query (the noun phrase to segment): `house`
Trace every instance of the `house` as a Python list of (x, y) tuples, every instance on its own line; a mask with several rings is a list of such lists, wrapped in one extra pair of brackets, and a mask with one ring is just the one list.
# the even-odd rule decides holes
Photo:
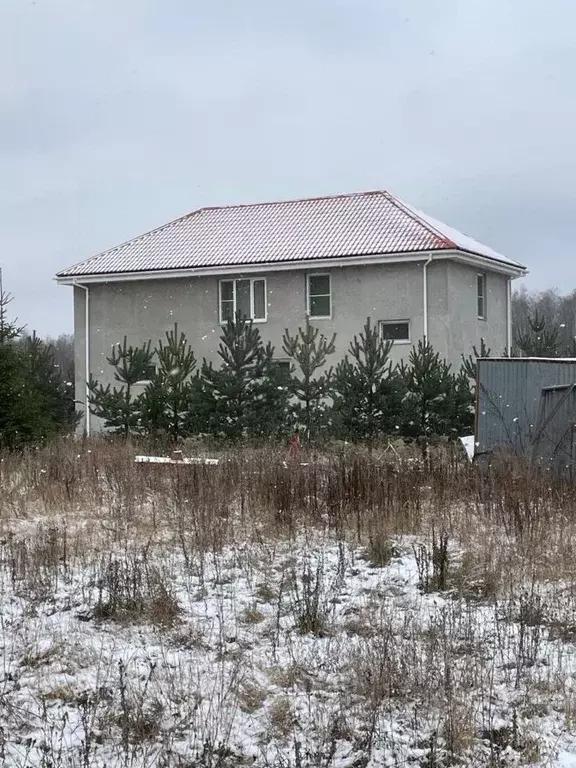
[(221, 325), (238, 310), (259, 325), (263, 339), (274, 344), (279, 360), (282, 356), (282, 334), (287, 327), (294, 332), (307, 316), (327, 335), (337, 333), (337, 351), (332, 362), (344, 356), (354, 335), (360, 331), (368, 315), (379, 325), (383, 336), (394, 340), (393, 359), (406, 358), (413, 342), (425, 336), (455, 367), (481, 338), (498, 353), (511, 345), (511, 280), (525, 273), (525, 267), (422, 213), (384, 191), (248, 205), (202, 208), (58, 273), (55, 280), (60, 284), (73, 286), (76, 359), (76, 400), (85, 402), (87, 372), (104, 383), (112, 379), (106, 359), (113, 345), (127, 335), (129, 343), (154, 342), (177, 323), (189, 338), (198, 358), (216, 361)]

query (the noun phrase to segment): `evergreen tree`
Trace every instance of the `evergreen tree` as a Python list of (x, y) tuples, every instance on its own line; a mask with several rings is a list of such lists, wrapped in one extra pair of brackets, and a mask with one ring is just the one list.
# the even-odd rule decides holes
[(65, 380), (60, 369), (56, 364), (52, 347), (41, 339), (33, 332), (32, 336), (25, 337), (19, 349), (28, 378), (41, 404), (44, 424), (44, 432), (47, 437), (53, 435), (57, 432), (74, 428), (80, 419), (75, 410), (72, 381)]
[(13, 296), (3, 291), (1, 280), (1, 268), (0, 271), (0, 346), (18, 338), (24, 331), (24, 326), (17, 326), (17, 320), (10, 320), (8, 317), (8, 306), (13, 300)]
[(411, 351), (408, 365), (401, 364), (400, 371), (406, 386), (404, 435), (415, 437), (425, 437), (433, 435), (457, 435), (470, 428), (473, 410), (473, 397), (466, 373), (462, 370), (457, 376), (453, 375), (449, 364), (440, 357), (426, 340), (420, 340), (416, 348)]
[(474, 428), (474, 393), (470, 386), (470, 380), (463, 366), (458, 373), (451, 375), (451, 385), (446, 403), (445, 424), (444, 434), (454, 438), (472, 433)]
[(296, 370), (292, 372), (289, 383), (289, 392), (297, 401), (294, 414), (298, 421), (304, 423), (308, 441), (326, 424), (328, 411), (325, 400), (330, 394), (334, 376), (332, 367), (317, 376), (317, 372), (326, 365), (327, 357), (335, 352), (335, 333), (330, 340), (321, 333), (318, 328), (314, 328), (307, 317), (304, 329), (299, 327), (297, 335), (292, 337), (286, 328), (283, 338), (283, 350), (288, 357), (294, 361)]
[(238, 313), (234, 320), (229, 320), (223, 331), (218, 353), (222, 361), (221, 369), (216, 369), (204, 360), (201, 373), (202, 383), (204, 420), (208, 430), (214, 434), (234, 439), (250, 436), (266, 436), (274, 434), (285, 417), (287, 405), (287, 389), (282, 384), (281, 376), (273, 362), (274, 349), (270, 343), (264, 346), (258, 329)]
[(377, 326), (373, 327), (368, 316), (362, 333), (354, 338), (349, 347), (350, 360), (347, 355), (336, 367), (334, 382), (334, 411), (337, 433), (342, 437), (355, 440), (366, 439), (371, 449), (375, 436), (398, 432), (401, 418), (403, 391), (402, 383), (390, 361), (389, 357), (393, 344), (392, 340), (384, 340)]
[(483, 358), (490, 357), (492, 351), (485, 344), (484, 338), (481, 338), (480, 351), (473, 345), (473, 353), (466, 358), (462, 353), (462, 367), (468, 378), (475, 382), (477, 378), (477, 362), (478, 358)]
[[(534, 326), (534, 319), (538, 315), (538, 324), (544, 323), (544, 329), (548, 332), (553, 328), (558, 346), (558, 356), (574, 356), (576, 352), (575, 346), (576, 332), (576, 290), (563, 295), (559, 293), (557, 289), (550, 289), (540, 292), (530, 293), (523, 287), (519, 290), (514, 292), (512, 299), (512, 321), (514, 332), (514, 349), (517, 354), (522, 352), (526, 355), (536, 354), (547, 356), (556, 356), (545, 340), (541, 339), (538, 345), (539, 349), (534, 350), (534, 344), (529, 341), (542, 333), (530, 327), (530, 320)], [(520, 350), (516, 342), (528, 338), (528, 351)]]
[(559, 341), (559, 328), (550, 324), (545, 317), (536, 310), (533, 315), (528, 315), (526, 319), (526, 329), (517, 332), (515, 342), (518, 349), (528, 357), (560, 357), (566, 354), (573, 354), (573, 342), (568, 348)]
[(12, 297), (0, 291), (0, 447), (19, 448), (27, 444), (40, 444), (60, 431), (73, 427), (76, 422), (73, 401), (55, 367), (50, 347), (44, 344), (36, 335), (20, 340), (23, 329), (8, 318), (7, 309)]
[(154, 373), (153, 362), (153, 354), (150, 340), (140, 347), (128, 346), (126, 336), (122, 343), (114, 346), (112, 355), (106, 359), (114, 369), (114, 378), (121, 386), (111, 388), (109, 383), (105, 387), (92, 378), (89, 383), (90, 394), (89, 401), (91, 413), (104, 420), (105, 426), (115, 433), (126, 437), (131, 433), (139, 430), (141, 422), (141, 394), (135, 396), (133, 390), (138, 383), (150, 380)]
[(3, 342), (0, 346), (0, 446), (8, 448), (19, 448), (29, 443), (40, 442), (43, 438), (41, 403), (34, 396), (34, 392), (30, 386), (22, 360), (15, 345)]
[(154, 375), (146, 386), (139, 405), (142, 415), (142, 427), (148, 432), (156, 433), (163, 432), (175, 440), (185, 436), (193, 429), (198, 389), (198, 377), (194, 375), (197, 363), (194, 353), (189, 344), (184, 333), (179, 334), (176, 323), (174, 329), (166, 333), (166, 342), (160, 340), (154, 351), (158, 364)]

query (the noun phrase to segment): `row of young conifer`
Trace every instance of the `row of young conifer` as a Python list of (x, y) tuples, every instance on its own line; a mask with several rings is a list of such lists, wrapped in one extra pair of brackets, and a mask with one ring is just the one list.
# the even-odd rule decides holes
[(308, 321), (294, 334), (284, 332), (281, 354), (290, 364), (279, 364), (274, 346), (263, 342), (258, 327), (238, 316), (223, 328), (218, 351), (220, 365), (197, 359), (186, 335), (176, 327), (154, 346), (151, 340), (141, 346), (117, 344), (108, 360), (113, 369), (114, 385), (103, 385), (95, 379), (89, 383), (91, 413), (103, 420), (107, 429), (121, 435), (165, 436), (175, 441), (202, 433), (228, 440), (251, 438), (284, 438), (298, 428), (306, 439), (339, 439), (369, 442), (392, 435), (407, 437), (439, 435), (454, 437), (471, 432), (473, 421), (472, 378), (474, 374), (473, 357), (463, 362), (461, 369), (454, 372), (425, 339), (418, 342), (405, 363), (395, 364), (391, 361), (392, 342), (384, 339), (369, 318), (350, 344), (345, 357), (334, 367), (329, 363), (335, 352), (336, 337), (328, 338)]
[[(163, 436), (173, 440), (206, 432), (219, 438), (284, 437), (298, 425), (310, 439), (335, 437), (349, 440), (372, 441), (381, 436), (460, 435), (471, 431), (473, 416), (471, 387), (475, 378), (475, 358), (491, 354), (484, 344), (462, 363), (460, 370), (452, 370), (424, 340), (417, 344), (404, 365), (393, 365), (390, 356), (390, 343), (382, 339), (369, 320), (351, 344), (346, 358), (333, 368), (335, 338), (328, 339), (308, 324), (294, 335), (286, 332), (279, 355), (291, 361), (289, 371), (275, 362), (276, 350), (262, 342), (257, 329), (239, 318), (223, 330), (217, 367), (197, 360), (185, 335), (176, 328), (152, 348), (152, 341), (140, 348), (117, 344), (108, 362), (114, 367), (114, 387), (102, 387), (97, 381), (90, 382), (91, 410), (103, 419), (112, 433)], [(75, 431), (80, 417), (74, 397), (74, 366), (71, 342), (66, 354), (55, 359), (55, 348), (8, 317), (11, 297), (0, 289), (0, 450), (41, 444), (56, 436)], [(515, 295), (513, 355), (540, 356), (574, 356), (573, 334), (567, 341), (562, 334), (576, 321), (545, 316), (538, 306), (524, 307), (525, 295)]]

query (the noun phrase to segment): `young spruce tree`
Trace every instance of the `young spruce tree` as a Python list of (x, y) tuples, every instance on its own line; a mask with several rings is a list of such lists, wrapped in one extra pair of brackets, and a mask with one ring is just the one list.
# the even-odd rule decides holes
[(334, 382), (334, 403), (333, 407), (336, 431), (341, 437), (354, 440), (365, 440), (371, 450), (375, 437), (399, 432), (400, 427), (403, 393), (402, 382), (389, 358), (393, 343), (389, 340), (384, 340), (377, 326), (372, 326), (369, 316), (359, 336), (354, 336), (349, 348), (350, 360), (348, 354), (336, 367)]
[(121, 344), (115, 344), (112, 355), (106, 359), (114, 369), (114, 378), (121, 386), (111, 388), (109, 383), (105, 387), (92, 378), (89, 383), (90, 396), (89, 401), (91, 413), (103, 419), (106, 427), (115, 433), (126, 437), (131, 433), (139, 431), (141, 427), (141, 406), (142, 394), (134, 395), (134, 386), (141, 382), (150, 380), (154, 374), (153, 357), (150, 340), (140, 347), (128, 346), (126, 336)]
[(286, 328), (283, 338), (283, 351), (294, 362), (296, 370), (292, 372), (288, 385), (290, 394), (297, 402), (294, 412), (296, 420), (305, 425), (308, 442), (326, 426), (329, 410), (325, 402), (331, 391), (334, 375), (332, 367), (318, 376), (317, 372), (326, 365), (328, 356), (335, 352), (335, 333), (330, 340), (313, 327), (307, 317), (305, 328), (299, 327), (297, 335), (292, 337)]
[(259, 331), (250, 320), (246, 320), (238, 312), (234, 320), (229, 320), (222, 333), (218, 353), (222, 361), (221, 369), (216, 369), (204, 359), (201, 372), (204, 421), (208, 430), (213, 434), (235, 440), (245, 437), (270, 436), (277, 433), (285, 417), (287, 406), (287, 389), (282, 382), (273, 360), (274, 349), (269, 343), (264, 347)]

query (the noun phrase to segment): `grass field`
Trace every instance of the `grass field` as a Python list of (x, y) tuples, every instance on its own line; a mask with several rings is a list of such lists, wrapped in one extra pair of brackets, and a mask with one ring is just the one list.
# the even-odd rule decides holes
[(215, 466), (135, 465), (136, 448), (113, 442), (68, 440), (24, 455), (5, 455), (0, 462), (0, 764), (8, 767), (115, 766), (376, 768), (382, 766), (576, 766), (576, 489), (511, 459), (480, 468), (444, 447), (429, 456), (364, 451), (342, 446), (285, 466), (285, 448), (234, 448)]

